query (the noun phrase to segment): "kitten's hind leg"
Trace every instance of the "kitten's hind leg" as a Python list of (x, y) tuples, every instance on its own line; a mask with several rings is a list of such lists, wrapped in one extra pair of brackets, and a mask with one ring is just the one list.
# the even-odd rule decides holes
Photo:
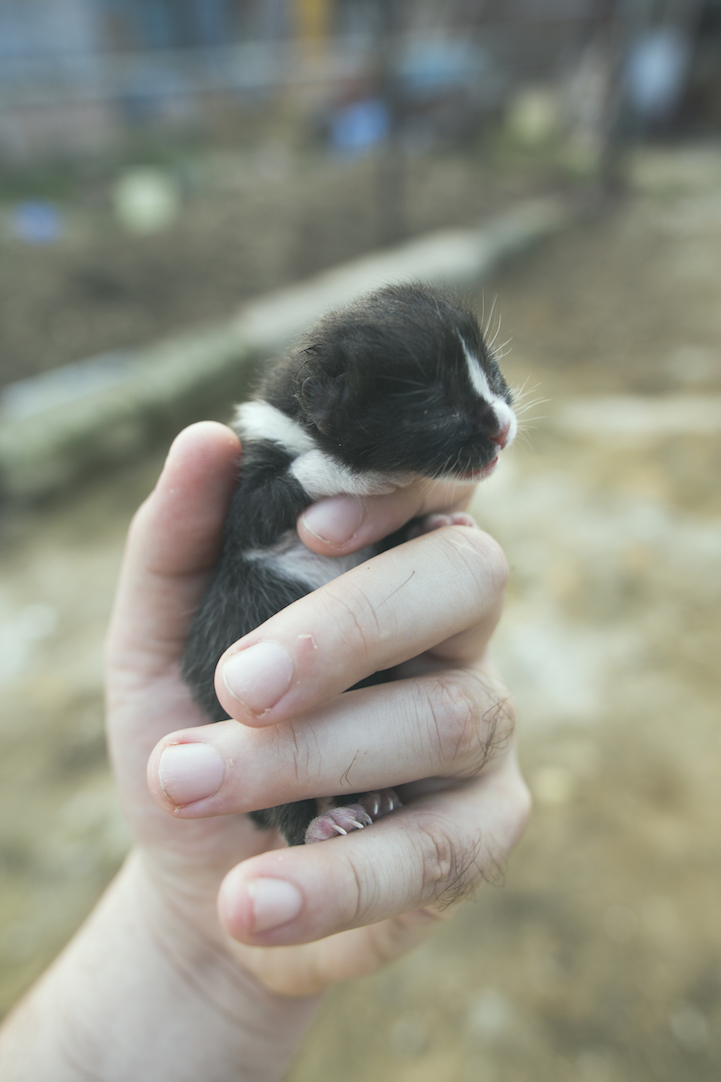
[(308, 844), (347, 834), (370, 825), (378, 819), (401, 807), (402, 803), (393, 789), (385, 789), (364, 794), (353, 804), (331, 808), (311, 821), (305, 835), (305, 843)]

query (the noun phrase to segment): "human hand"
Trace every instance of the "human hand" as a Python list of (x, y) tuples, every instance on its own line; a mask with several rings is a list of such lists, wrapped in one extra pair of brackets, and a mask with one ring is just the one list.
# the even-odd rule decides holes
[[(285, 649), (292, 672), (287, 691), (251, 713), (218, 681), (220, 700), (235, 720), (207, 726), (180, 677), (180, 657), (190, 615), (201, 597), (217, 553), (225, 508), (234, 482), (238, 443), (230, 429), (204, 423), (178, 437), (160, 481), (133, 524), (109, 641), (109, 725), (113, 757), (128, 819), (140, 845), (142, 873), (161, 906), (174, 913), (217, 954), (232, 960), (267, 988), (288, 995), (310, 994), (333, 982), (375, 969), (424, 938), (447, 906), (496, 869), (523, 830), (529, 802), (511, 747), (512, 717), (507, 693), (484, 664), (485, 647), (500, 614), (506, 564), (496, 544), (479, 530), (461, 527), (435, 531), (375, 558), (296, 603), (230, 648), (222, 661), (262, 640)], [(260, 831), (241, 813), (297, 799), (388, 787), (399, 787), (405, 806), (368, 830), (321, 844), (287, 849), (273, 832)], [(317, 527), (325, 510), (337, 524), (340, 497), (308, 510), (298, 528), (309, 547), (330, 554), (359, 549), (419, 513), (459, 508), (469, 496), (468, 486), (424, 485), (361, 501), (362, 520), (345, 541)], [(168, 757), (163, 786), (158, 772), (164, 750), (190, 744), (203, 749), (195, 766), (171, 777)], [(340, 694), (370, 672), (399, 664), (399, 681)], [(155, 804), (144, 783), (145, 763), (155, 743), (147, 773)]]

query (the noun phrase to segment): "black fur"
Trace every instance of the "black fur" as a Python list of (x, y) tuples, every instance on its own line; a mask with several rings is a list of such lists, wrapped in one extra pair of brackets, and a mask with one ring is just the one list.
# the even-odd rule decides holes
[(257, 561), (249, 561), (243, 555), (245, 551), (270, 547), (295, 526), (297, 517), (310, 501), (299, 484), (287, 473), (293, 459), (282, 447), (268, 441), (246, 444), (237, 488), (233, 494), (226, 521), (222, 552), (213, 578), (191, 624), (183, 659), (183, 675), (198, 702), (213, 722), (227, 717), (214, 692), (214, 672), (218, 661), (229, 645), (308, 592), (307, 585), (277, 576)]
[[(387, 287), (325, 318), (306, 336), (299, 350), (272, 367), (256, 396), (292, 418), (311, 439), (313, 445), (356, 473), (404, 473), (432, 477), (476, 471), (489, 464), (498, 452), (499, 421), (492, 407), (471, 390), (463, 344), (479, 359), (492, 391), (510, 405), (511, 395), (491, 353), (487, 348), (475, 315), (452, 297), (423, 285)], [(222, 551), (213, 579), (193, 619), (184, 654), (183, 675), (198, 702), (213, 722), (227, 717), (214, 694), (214, 668), (227, 647), (310, 590), (307, 584), (279, 574), (246, 553), (268, 549), (294, 536), (297, 517), (313, 500), (290, 472), (296, 456), (283, 445), (280, 433), (277, 440), (245, 440), (238, 484), (227, 517)], [(307, 825), (316, 814), (316, 801), (309, 800), (252, 813), (259, 826), (280, 828), (291, 845), (302, 843)], [(405, 539), (403, 530), (377, 547), (377, 552)], [(384, 674), (370, 674), (368, 682), (378, 682)]]
[(487, 348), (476, 316), (455, 298), (422, 285), (385, 287), (354, 305), (326, 316), (306, 337), (302, 351), (286, 359), (271, 372), (260, 391), (263, 398), (304, 425), (320, 447), (354, 470), (387, 472), (407, 470), (430, 477), (486, 465), (497, 451), (489, 438), (498, 433), (494, 411), (469, 396), (463, 342), (482, 364), (492, 391), (511, 405), (512, 397), (493, 355)]

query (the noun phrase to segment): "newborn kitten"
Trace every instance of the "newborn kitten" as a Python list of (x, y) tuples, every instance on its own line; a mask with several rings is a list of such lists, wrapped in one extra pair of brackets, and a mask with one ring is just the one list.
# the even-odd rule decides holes
[[(226, 520), (223, 548), (212, 580), (191, 624), (183, 662), (183, 675), (196, 700), (214, 722), (227, 717), (214, 692), (214, 670), (221, 655), (233, 643), (291, 603), (389, 546), (388, 541), (345, 557), (323, 557), (312, 552), (299, 541), (295, 520), (314, 501), (340, 494), (368, 495), (386, 493), (425, 477), (477, 481), (491, 474), (500, 452), (515, 436), (516, 424), (511, 395), (473, 312), (449, 295), (426, 285), (387, 286), (322, 319), (305, 337), (300, 348), (271, 367), (256, 397), (238, 408), (234, 426), (244, 445), (238, 482)], [(330, 801), (305, 800), (250, 814), (261, 827), (278, 827), (291, 845), (335, 836), (366, 825), (400, 804), (393, 790), (344, 798), (338, 808)], [(408, 537), (407, 529), (389, 540), (395, 545)], [(419, 528), (437, 526), (437, 515)]]

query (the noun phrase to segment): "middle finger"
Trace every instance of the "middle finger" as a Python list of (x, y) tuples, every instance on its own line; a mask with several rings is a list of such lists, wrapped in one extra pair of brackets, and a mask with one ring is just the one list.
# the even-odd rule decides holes
[(349, 692), (286, 725), (262, 729), (239, 726), (232, 720), (171, 735), (157, 746), (149, 762), (148, 777), (151, 790), (159, 805), (183, 819), (253, 811), (269, 806), (314, 797), (342, 797), (369, 790), (394, 787), (425, 777), (467, 778), (476, 774), (496, 755), (508, 746), (514, 724), (507, 689), (491, 676), (478, 670), (448, 670)]

